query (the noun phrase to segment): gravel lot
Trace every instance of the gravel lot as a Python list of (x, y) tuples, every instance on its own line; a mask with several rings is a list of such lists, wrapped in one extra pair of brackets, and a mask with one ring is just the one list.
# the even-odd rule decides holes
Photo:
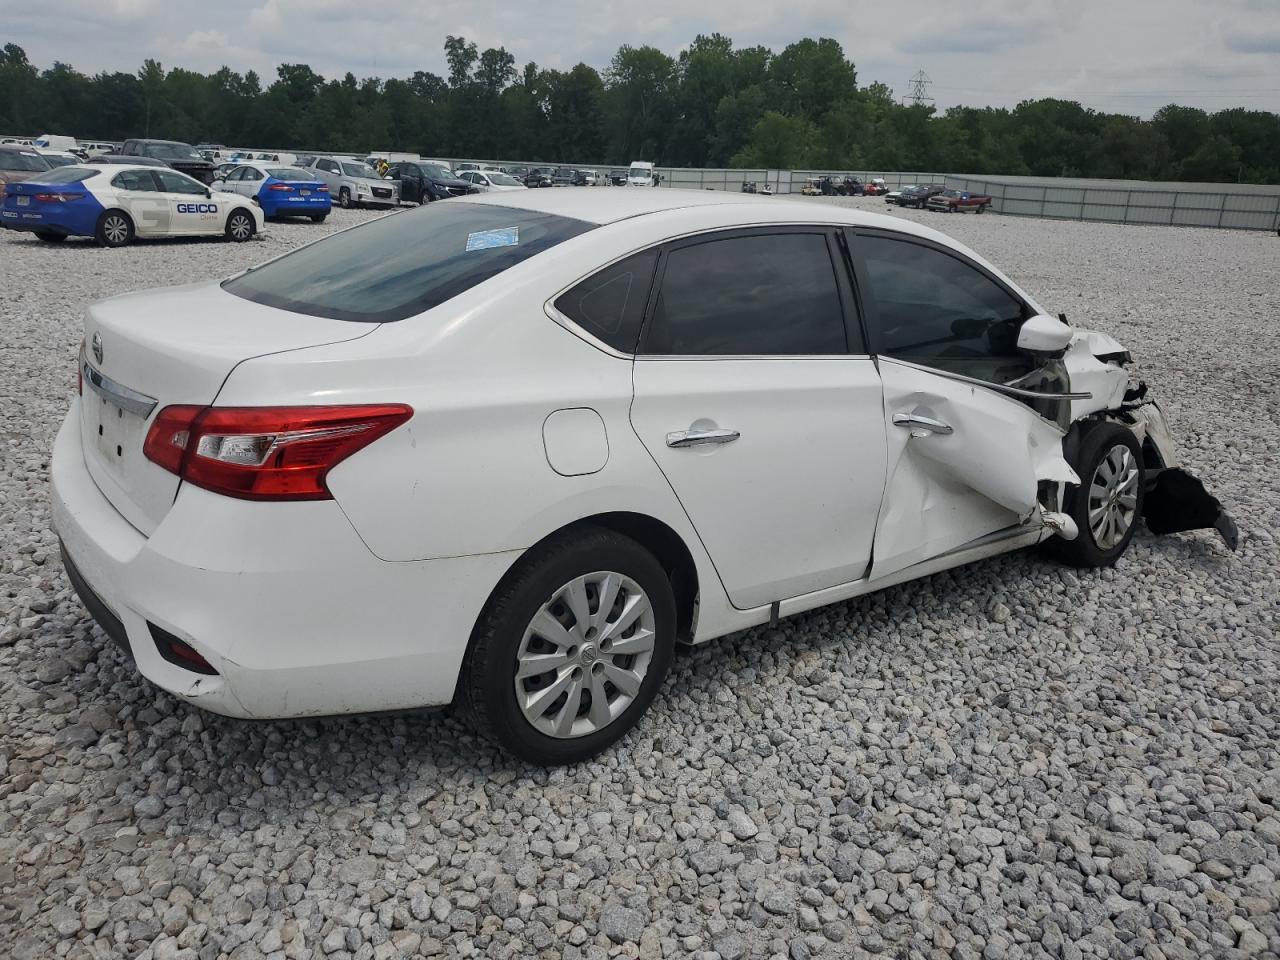
[[(1081, 574), (1025, 553), (993, 560), (724, 639), (678, 657), (664, 694), (638, 732), (600, 761), (565, 771), (533, 771), (507, 761), (449, 714), (253, 724), (203, 714), (146, 685), (88, 620), (62, 573), (47, 504), (47, 454), (73, 388), (80, 313), (87, 301), (142, 287), (220, 276), (368, 215), (336, 211), (326, 225), (271, 225), (271, 237), (245, 246), (208, 241), (143, 243), (121, 251), (0, 234), (4, 289), (0, 384), (5, 406), (0, 467), (0, 952), (9, 958), (383, 958), (425, 955), (505, 957), (983, 957), (1255, 957), (1280, 955), (1280, 731), (1277, 645), (1280, 362), (1277, 238), (1271, 234), (902, 213), (941, 226), (1001, 265), (1049, 307), (1125, 341), (1165, 407), (1187, 461), (1235, 512), (1243, 536), (1234, 556), (1210, 533), (1138, 538), (1116, 569)], [(843, 201), (884, 211), (878, 199)]]

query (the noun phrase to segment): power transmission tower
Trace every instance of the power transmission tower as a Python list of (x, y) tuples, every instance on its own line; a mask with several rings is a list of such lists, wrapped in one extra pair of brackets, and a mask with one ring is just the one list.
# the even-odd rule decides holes
[(910, 92), (905, 99), (914, 105), (934, 104), (934, 99), (929, 94), (929, 86), (932, 81), (923, 70), (919, 70), (909, 81)]

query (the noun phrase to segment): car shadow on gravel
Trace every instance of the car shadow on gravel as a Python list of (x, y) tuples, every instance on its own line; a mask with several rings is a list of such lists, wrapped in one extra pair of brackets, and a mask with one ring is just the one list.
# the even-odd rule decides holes
[[(759, 713), (734, 709), (764, 685), (773, 699), (834, 703), (854, 689), (874, 701), (921, 694), (919, 688), (899, 691), (869, 675), (840, 672), (850, 657), (884, 665), (887, 676), (910, 675), (910, 664), (930, 655), (930, 644), (900, 646), (904, 623), (937, 617), (945, 635), (932, 642), (949, 657), (967, 662), (1002, 656), (1024, 641), (1017, 631), (1064, 631), (1070, 617), (1019, 605), (1020, 592), (1037, 604), (1036, 589), (1092, 591), (1107, 578), (1140, 572), (1143, 554), (1173, 548), (1181, 564), (1213, 566), (1224, 556), (1207, 537), (1156, 538), (1142, 532), (1116, 573), (1068, 570), (1029, 550), (986, 560), (731, 635), (695, 648), (683, 648), (648, 718), (613, 750), (576, 768), (545, 770), (514, 760), (472, 732), (464, 711), (456, 707), (389, 714), (294, 720), (246, 721), (212, 715), (146, 683), (125, 657), (94, 628), (93, 642), (100, 644), (95, 678), (76, 690), (83, 706), (99, 705), (116, 714), (125, 736), (119, 739), (125, 769), (151, 766), (162, 758), (184, 799), (185, 816), (169, 810), (194, 828), (216, 824), (242, 827), (301, 814), (318, 795), (349, 804), (421, 795), (423, 789), (444, 781), (501, 784), (518, 779), (534, 784), (561, 782), (598, 768), (627, 767), (634, 751), (665, 754), (697, 766), (702, 745), (683, 718), (689, 703), (721, 703), (743, 738), (768, 732)], [(994, 724), (1015, 724), (1017, 709), (1034, 709), (1042, 694), (1035, 677), (1018, 689), (977, 677), (953, 678), (974, 685), (961, 696), (971, 709), (998, 711)], [(1011, 628), (1012, 607), (1017, 609), (1022, 626)]]

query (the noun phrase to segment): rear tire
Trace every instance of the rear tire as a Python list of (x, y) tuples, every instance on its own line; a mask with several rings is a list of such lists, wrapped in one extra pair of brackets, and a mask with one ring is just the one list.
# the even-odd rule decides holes
[(1056, 537), (1046, 542), (1046, 549), (1057, 559), (1070, 565), (1089, 568), (1113, 565), (1128, 547), (1142, 513), (1144, 494), (1144, 473), (1141, 449), (1134, 433), (1120, 425), (1106, 421), (1096, 423), (1084, 434), (1073, 466), (1081, 480), (1080, 486), (1068, 486), (1063, 508), (1077, 524), (1079, 531), (1076, 540), (1068, 541)]
[(231, 242), (245, 242), (252, 238), (256, 229), (254, 218), (245, 210), (237, 209), (231, 213), (228, 217), (225, 229), (225, 235)]
[(315, 223), (320, 223), (324, 222), (328, 215), (326, 212), (321, 214), (314, 214), (310, 215), (310, 219)]
[(66, 240), (67, 234), (41, 230), (43, 231), (35, 231), (35, 236), (42, 241), (50, 243), (59, 243)]
[(659, 562), (640, 544), (611, 530), (590, 527), (555, 538), (527, 554), (499, 585), (476, 623), (458, 688), (480, 731), (514, 756), (538, 765), (573, 764), (597, 755), (625, 735), (648, 709), (669, 669), (676, 633), (676, 609), (671, 583)]
[(95, 231), (95, 239), (100, 246), (111, 248), (123, 247), (133, 240), (135, 233), (134, 225), (130, 217), (122, 211), (116, 210), (110, 210), (103, 213), (99, 219)]

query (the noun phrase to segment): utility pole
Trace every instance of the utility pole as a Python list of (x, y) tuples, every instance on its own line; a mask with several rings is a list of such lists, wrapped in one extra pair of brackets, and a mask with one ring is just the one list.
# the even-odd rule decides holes
[(934, 103), (934, 99), (929, 95), (929, 86), (932, 81), (923, 70), (918, 70), (909, 81), (909, 92), (905, 99), (913, 105), (918, 106)]

